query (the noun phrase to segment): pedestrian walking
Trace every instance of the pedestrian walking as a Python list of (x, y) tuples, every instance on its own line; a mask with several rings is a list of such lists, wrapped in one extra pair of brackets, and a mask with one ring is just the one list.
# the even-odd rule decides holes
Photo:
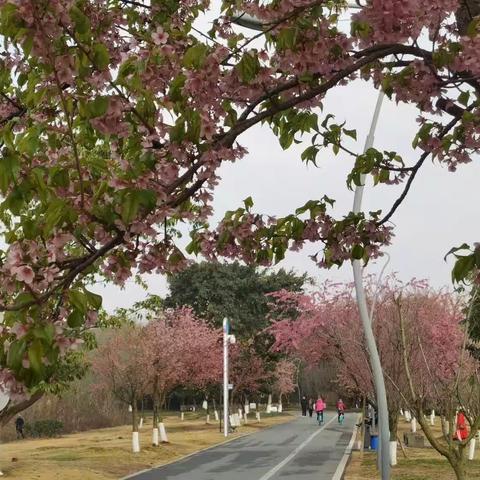
[(306, 416), (307, 408), (307, 399), (305, 395), (301, 397), (301, 404), (302, 416)]
[(311, 419), (313, 414), (314, 408), (315, 403), (313, 399), (314, 398), (309, 398), (308, 403), (308, 410), (309, 416)]
[(318, 398), (315, 404), (315, 409), (317, 416), (317, 421), (319, 425), (323, 424), (324, 420), (324, 411), (326, 407), (326, 404), (321, 396), (318, 396)]
[(24, 430), (25, 422), (22, 416), (18, 416), (15, 422), (16, 433), (17, 435), (17, 439), (21, 438), (20, 437), (24, 439), (25, 437), (23, 430)]

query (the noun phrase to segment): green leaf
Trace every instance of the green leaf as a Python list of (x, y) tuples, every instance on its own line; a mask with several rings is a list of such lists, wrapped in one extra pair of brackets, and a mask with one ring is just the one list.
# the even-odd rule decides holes
[(189, 48), (185, 53), (183, 57), (183, 65), (188, 68), (192, 68), (197, 69), (201, 68), (205, 60), (208, 51), (208, 47), (202, 43), (197, 43), (197, 44)]
[(95, 310), (99, 310), (101, 308), (102, 304), (102, 297), (99, 295), (94, 293), (87, 290), (85, 290), (85, 296), (86, 294), (88, 304)]
[(67, 319), (67, 323), (70, 328), (78, 328), (82, 326), (84, 322), (84, 314), (80, 311), (76, 309), (74, 309), (70, 314)]
[(102, 116), (106, 113), (109, 105), (109, 96), (98, 96), (92, 101), (87, 104), (87, 111), (89, 118), (94, 118)]
[(109, 52), (105, 45), (101, 43), (97, 43), (93, 48), (93, 60), (96, 67), (100, 70), (105, 70), (108, 66), (110, 62), (110, 57)]
[(362, 246), (357, 244), (353, 247), (352, 252), (351, 254), (353, 259), (359, 260), (363, 258), (364, 252), (364, 247), (362, 247)]
[(355, 140), (357, 140), (357, 133), (355, 129), (350, 130), (348, 129), (343, 129), (343, 133), (348, 136), (354, 139)]
[(12, 342), (9, 347), (7, 357), (7, 366), (14, 370), (18, 370), (21, 366), (22, 362), (26, 349), (26, 343), (24, 339), (20, 339)]
[(254, 204), (253, 200), (251, 196), (250, 196), (245, 199), (244, 200), (243, 202), (246, 210), (248, 211), (252, 208)]
[(313, 145), (312, 145), (308, 147), (302, 152), (301, 157), (302, 161), (305, 161), (306, 163), (311, 162), (316, 166), (317, 165), (316, 160), (319, 150), (317, 146)]
[(89, 32), (90, 28), (90, 22), (88, 18), (77, 6), (73, 6), (70, 11), (70, 15), (72, 19), (75, 26), (75, 31), (80, 34), (83, 35)]
[(248, 83), (256, 77), (260, 70), (260, 63), (257, 55), (253, 53), (247, 52), (243, 56), (237, 66), (237, 69), (240, 77), (243, 82)]
[(44, 351), (42, 343), (40, 339), (36, 339), (31, 344), (28, 349), (28, 357), (30, 362), (30, 366), (36, 373), (40, 373), (43, 369), (43, 365), (42, 358), (44, 354)]
[(140, 204), (140, 200), (138, 196), (133, 192), (129, 192), (124, 196), (121, 211), (121, 217), (123, 221), (126, 225), (130, 224), (135, 217), (137, 216)]
[(454, 282), (460, 282), (465, 280), (468, 276), (475, 266), (475, 255), (473, 254), (471, 255), (458, 257), (453, 269), (452, 274), (452, 278)]
[(468, 106), (468, 101), (470, 96), (470, 92), (466, 91), (463, 91), (458, 97), (458, 102), (465, 106)]
[(470, 250), (470, 245), (464, 243), (459, 247), (454, 247), (450, 249), (444, 257), (444, 260), (446, 260), (448, 256), (461, 250)]
[(72, 306), (79, 311), (84, 314), (86, 314), (88, 307), (87, 296), (82, 292), (78, 290), (70, 290), (68, 293), (69, 300)]

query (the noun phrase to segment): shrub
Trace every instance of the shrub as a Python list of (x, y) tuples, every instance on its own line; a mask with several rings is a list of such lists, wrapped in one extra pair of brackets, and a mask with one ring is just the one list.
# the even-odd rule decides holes
[(63, 422), (56, 420), (41, 420), (30, 423), (26, 423), (25, 427), (25, 431), (27, 435), (34, 438), (47, 437), (56, 437), (60, 434), (63, 429)]

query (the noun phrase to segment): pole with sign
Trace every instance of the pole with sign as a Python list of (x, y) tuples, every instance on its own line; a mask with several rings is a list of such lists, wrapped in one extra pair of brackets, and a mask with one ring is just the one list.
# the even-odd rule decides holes
[(228, 371), (228, 344), (235, 344), (235, 336), (229, 334), (229, 322), (227, 318), (224, 318), (223, 323), (223, 418), (224, 436), (227, 437), (229, 432), (229, 390), (233, 388), (233, 385), (229, 384)]

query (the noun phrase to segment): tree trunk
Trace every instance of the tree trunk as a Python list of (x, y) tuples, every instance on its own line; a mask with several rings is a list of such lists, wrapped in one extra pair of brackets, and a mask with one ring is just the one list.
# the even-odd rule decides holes
[(398, 413), (398, 409), (394, 409), (396, 410), (389, 411), (389, 419), (390, 437), (390, 441), (395, 441), (397, 440), (398, 420), (399, 416)]
[(467, 480), (467, 476), (466, 465), (464, 456), (462, 451), (461, 456), (454, 465), (452, 462), (452, 466), (455, 472), (456, 478), (458, 480)]
[(138, 427), (137, 400), (136, 398), (132, 400), (132, 449), (133, 453), (138, 453), (140, 450), (139, 438)]

